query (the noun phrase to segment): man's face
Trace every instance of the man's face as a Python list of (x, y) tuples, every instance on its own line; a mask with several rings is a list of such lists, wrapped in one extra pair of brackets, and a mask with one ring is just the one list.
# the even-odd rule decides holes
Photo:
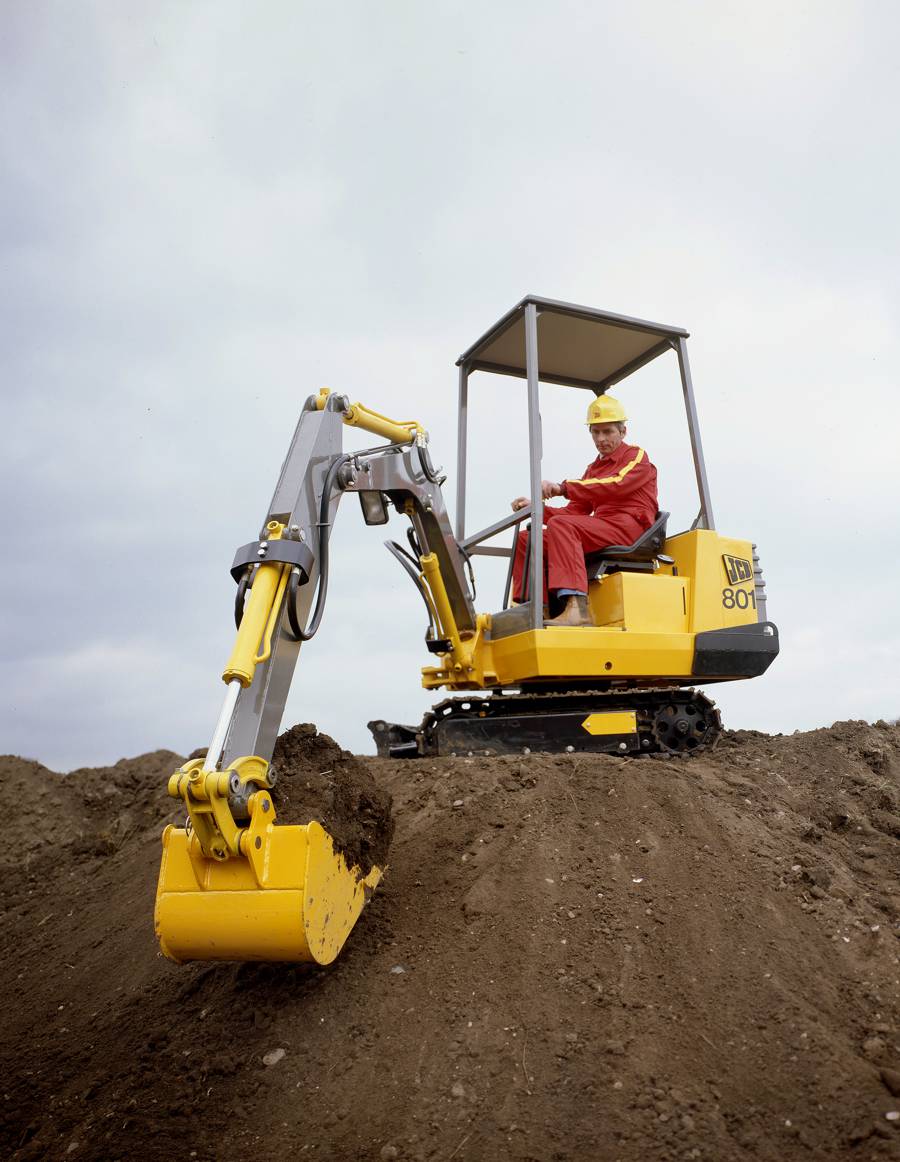
[(625, 434), (625, 430), (620, 430), (619, 424), (612, 423), (590, 425), (590, 433), (597, 451), (603, 456), (609, 455), (617, 449), (623, 441)]

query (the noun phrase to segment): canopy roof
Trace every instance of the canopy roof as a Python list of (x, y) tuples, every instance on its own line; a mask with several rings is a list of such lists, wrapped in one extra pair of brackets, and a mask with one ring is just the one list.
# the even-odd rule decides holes
[(627, 317), (604, 311), (529, 295), (524, 298), (459, 357), (456, 366), (521, 377), (526, 377), (525, 309), (530, 303), (537, 307), (539, 380), (587, 388), (601, 392), (669, 349), (675, 340), (689, 337), (684, 329)]

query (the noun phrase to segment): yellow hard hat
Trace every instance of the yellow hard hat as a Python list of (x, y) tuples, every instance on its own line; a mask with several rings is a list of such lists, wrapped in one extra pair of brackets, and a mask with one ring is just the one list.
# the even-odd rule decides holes
[(592, 401), (587, 412), (587, 425), (625, 422), (627, 418), (622, 403), (613, 397), (606, 395), (601, 395)]

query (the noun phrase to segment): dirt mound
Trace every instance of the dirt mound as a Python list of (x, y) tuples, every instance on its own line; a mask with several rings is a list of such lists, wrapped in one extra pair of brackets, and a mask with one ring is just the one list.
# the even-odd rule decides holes
[[(172, 965), (158, 957), (151, 924), (161, 824), (173, 807), (163, 787), (175, 757), (165, 752), (62, 778), (27, 760), (4, 759), (0, 774), (8, 805), (4, 875), (6, 1008), (0, 1052), (4, 1096), (0, 1148), (15, 1159), (299, 1158), (368, 1159), (670, 1160), (886, 1159), (900, 1153), (900, 965), (898, 959), (900, 796), (900, 728), (856, 722), (782, 738), (744, 731), (726, 736), (715, 752), (684, 762), (580, 755), (364, 762), (377, 787), (393, 796), (397, 827), (387, 876), (335, 965), (325, 970), (263, 965)], [(299, 731), (298, 769), (333, 770), (327, 739)]]
[(274, 751), (272, 765), (278, 776), (272, 796), (281, 822), (304, 824), (314, 819), (322, 824), (335, 841), (335, 848), (344, 855), (349, 866), (358, 866), (366, 875), (374, 864), (382, 867), (386, 863), (394, 826), (391, 814), (391, 798), (384, 788), (377, 785), (369, 769), (349, 752), (343, 750), (327, 735), (319, 733), (313, 724), (299, 724), (280, 735)]

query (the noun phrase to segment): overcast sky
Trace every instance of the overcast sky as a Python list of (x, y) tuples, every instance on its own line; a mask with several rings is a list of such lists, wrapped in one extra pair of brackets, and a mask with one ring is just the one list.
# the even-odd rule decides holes
[[(101, 764), (163, 746), (183, 753), (208, 742), (224, 690), (218, 677), (232, 645), (232, 551), (258, 533), (302, 399), (325, 384), (397, 417), (421, 419), (454, 498), (456, 356), (527, 292), (686, 326), (718, 528), (758, 542), (783, 653), (763, 679), (712, 689), (728, 726), (784, 731), (900, 714), (898, 470), (900, 9), (886, 2), (575, 2), (71, 3), (15, 0), (3, 6), (0, 70), (3, 503), (2, 748), (62, 769)], [(285, 722), (313, 721), (354, 751), (373, 750), (365, 723), (373, 716), (414, 723), (435, 697), (421, 690), (422, 602), (349, 498), (336, 527), (330, 598), (321, 633), (302, 651)], [(527, 486), (523, 385), (474, 379), (469, 504), (471, 528), (498, 518)], [(697, 510), (675, 361), (667, 357), (618, 392), (631, 414), (630, 434), (660, 467), (661, 501), (682, 529)], [(546, 476), (578, 475), (593, 455), (580, 422), (584, 393), (548, 387), (543, 395)], [(479, 569), (479, 609), (499, 608), (503, 575)]]

